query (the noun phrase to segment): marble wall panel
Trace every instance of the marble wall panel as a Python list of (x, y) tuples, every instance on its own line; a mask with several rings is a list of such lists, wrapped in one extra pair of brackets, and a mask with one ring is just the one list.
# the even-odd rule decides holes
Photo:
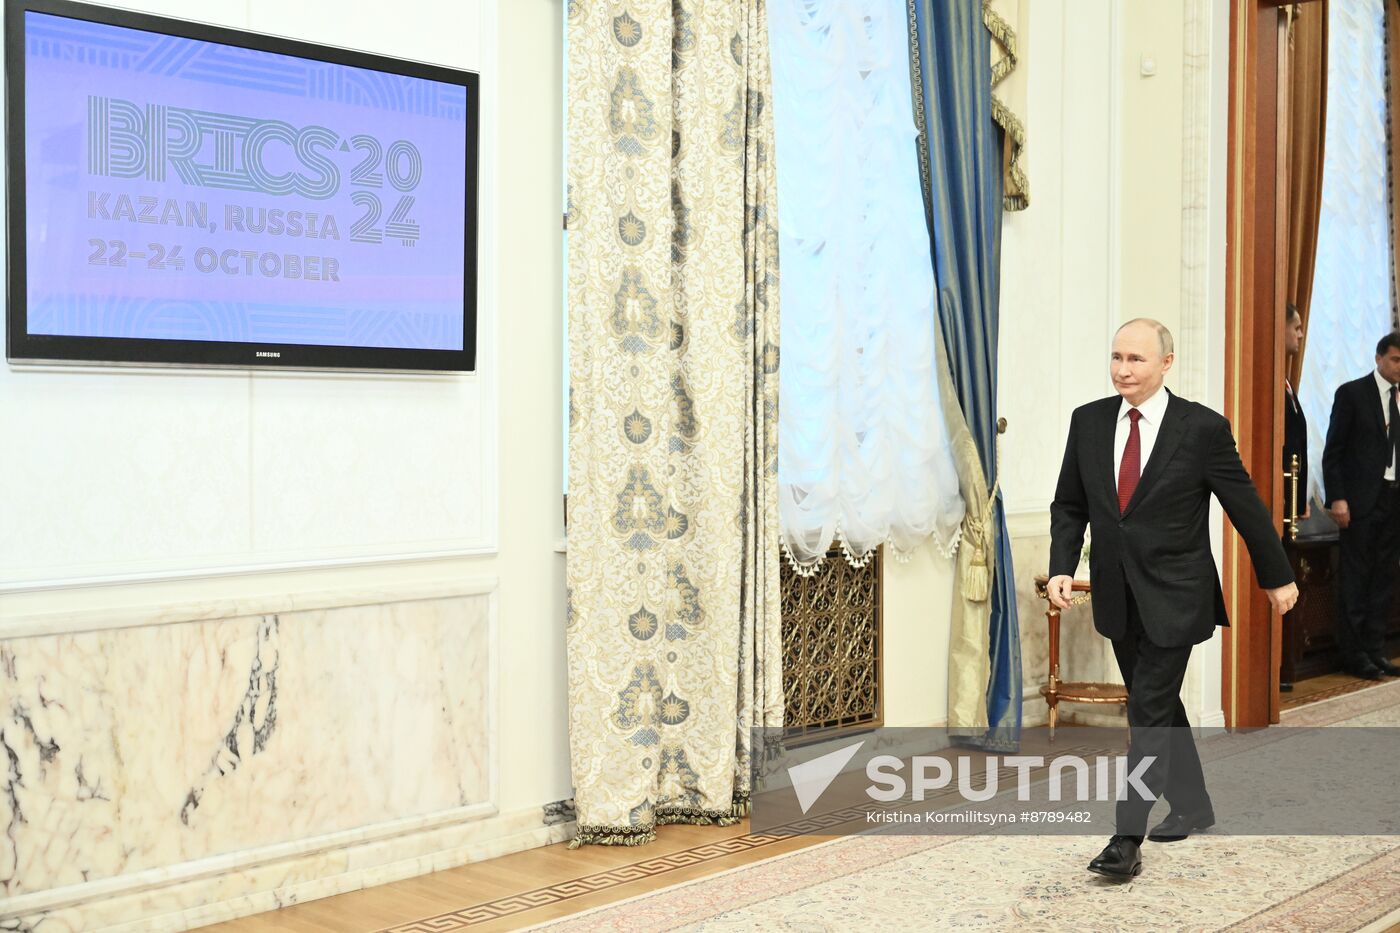
[(491, 803), (491, 595), (481, 595), (335, 608), (0, 641), (0, 901), (254, 849)]

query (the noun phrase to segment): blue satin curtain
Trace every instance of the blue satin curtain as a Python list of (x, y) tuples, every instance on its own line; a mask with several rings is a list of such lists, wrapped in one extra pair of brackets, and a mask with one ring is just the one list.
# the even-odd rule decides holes
[[(908, 0), (914, 43), (911, 49), (916, 107), (922, 106), (920, 158), (939, 293), (937, 311), (958, 398), (980, 455), (990, 490), (996, 473), (996, 398), (1000, 243), (1003, 208), (1002, 133), (992, 117), (990, 36), (984, 25), (981, 0)], [(989, 635), (991, 672), (987, 698), (989, 731), (979, 744), (993, 750), (1015, 750), (1021, 730), (1021, 664), (1012, 557), (1002, 502), (998, 496), (995, 518), (997, 551)]]

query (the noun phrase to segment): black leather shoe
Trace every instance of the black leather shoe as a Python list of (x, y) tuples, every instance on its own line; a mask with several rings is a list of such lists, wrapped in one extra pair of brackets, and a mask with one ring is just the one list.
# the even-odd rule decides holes
[(1379, 681), (1383, 679), (1381, 670), (1368, 662), (1366, 663), (1351, 664), (1343, 667), (1343, 671), (1350, 675), (1364, 680)]
[(1387, 659), (1382, 657), (1377, 657), (1372, 659), (1372, 663), (1379, 672), (1390, 677), (1400, 677), (1400, 667), (1392, 663)]
[(1142, 869), (1139, 843), (1132, 837), (1121, 835), (1114, 835), (1099, 855), (1090, 862), (1088, 869), (1092, 872), (1115, 880), (1124, 881), (1129, 880), (1139, 874)]
[(1183, 814), (1171, 813), (1162, 821), (1151, 829), (1147, 838), (1154, 842), (1171, 842), (1184, 840), (1193, 832), (1206, 829), (1215, 824), (1214, 814), (1208, 811), (1203, 814)]

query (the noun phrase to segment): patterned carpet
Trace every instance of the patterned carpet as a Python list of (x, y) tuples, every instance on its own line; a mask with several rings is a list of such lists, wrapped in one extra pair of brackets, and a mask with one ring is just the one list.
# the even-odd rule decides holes
[(1366, 689), (1374, 685), (1373, 682), (1359, 678), (1341, 675), (1344, 679), (1314, 688), (1308, 693), (1300, 694), (1285, 694), (1281, 696), (1280, 706), (1281, 710), (1287, 710)]
[[(913, 930), (977, 928), (1057, 931), (1067, 929), (1123, 930), (1354, 931), (1384, 928), (1400, 914), (1400, 837), (1235, 837), (1204, 835), (1173, 845), (1146, 845), (1143, 874), (1129, 884), (1113, 884), (1086, 873), (1083, 867), (1104, 841), (1085, 837), (850, 837), (531, 928), (553, 931), (606, 931)], [(1390, 683), (1286, 712), (1286, 725), (1400, 725), (1400, 683)]]
[(1280, 694), (1280, 709), (1286, 710), (1365, 689), (1372, 687), (1377, 683), (1340, 672), (1334, 672), (1302, 681), (1295, 685), (1295, 691)]

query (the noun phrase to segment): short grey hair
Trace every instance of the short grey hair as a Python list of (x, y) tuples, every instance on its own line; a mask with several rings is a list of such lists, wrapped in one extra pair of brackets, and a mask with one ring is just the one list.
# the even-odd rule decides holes
[(1115, 333), (1115, 336), (1124, 329), (1135, 324), (1145, 324), (1155, 329), (1157, 333), (1162, 356), (1163, 358), (1174, 353), (1174, 342), (1173, 337), (1169, 329), (1159, 321), (1149, 318), (1141, 317), (1132, 319), (1122, 324)]

